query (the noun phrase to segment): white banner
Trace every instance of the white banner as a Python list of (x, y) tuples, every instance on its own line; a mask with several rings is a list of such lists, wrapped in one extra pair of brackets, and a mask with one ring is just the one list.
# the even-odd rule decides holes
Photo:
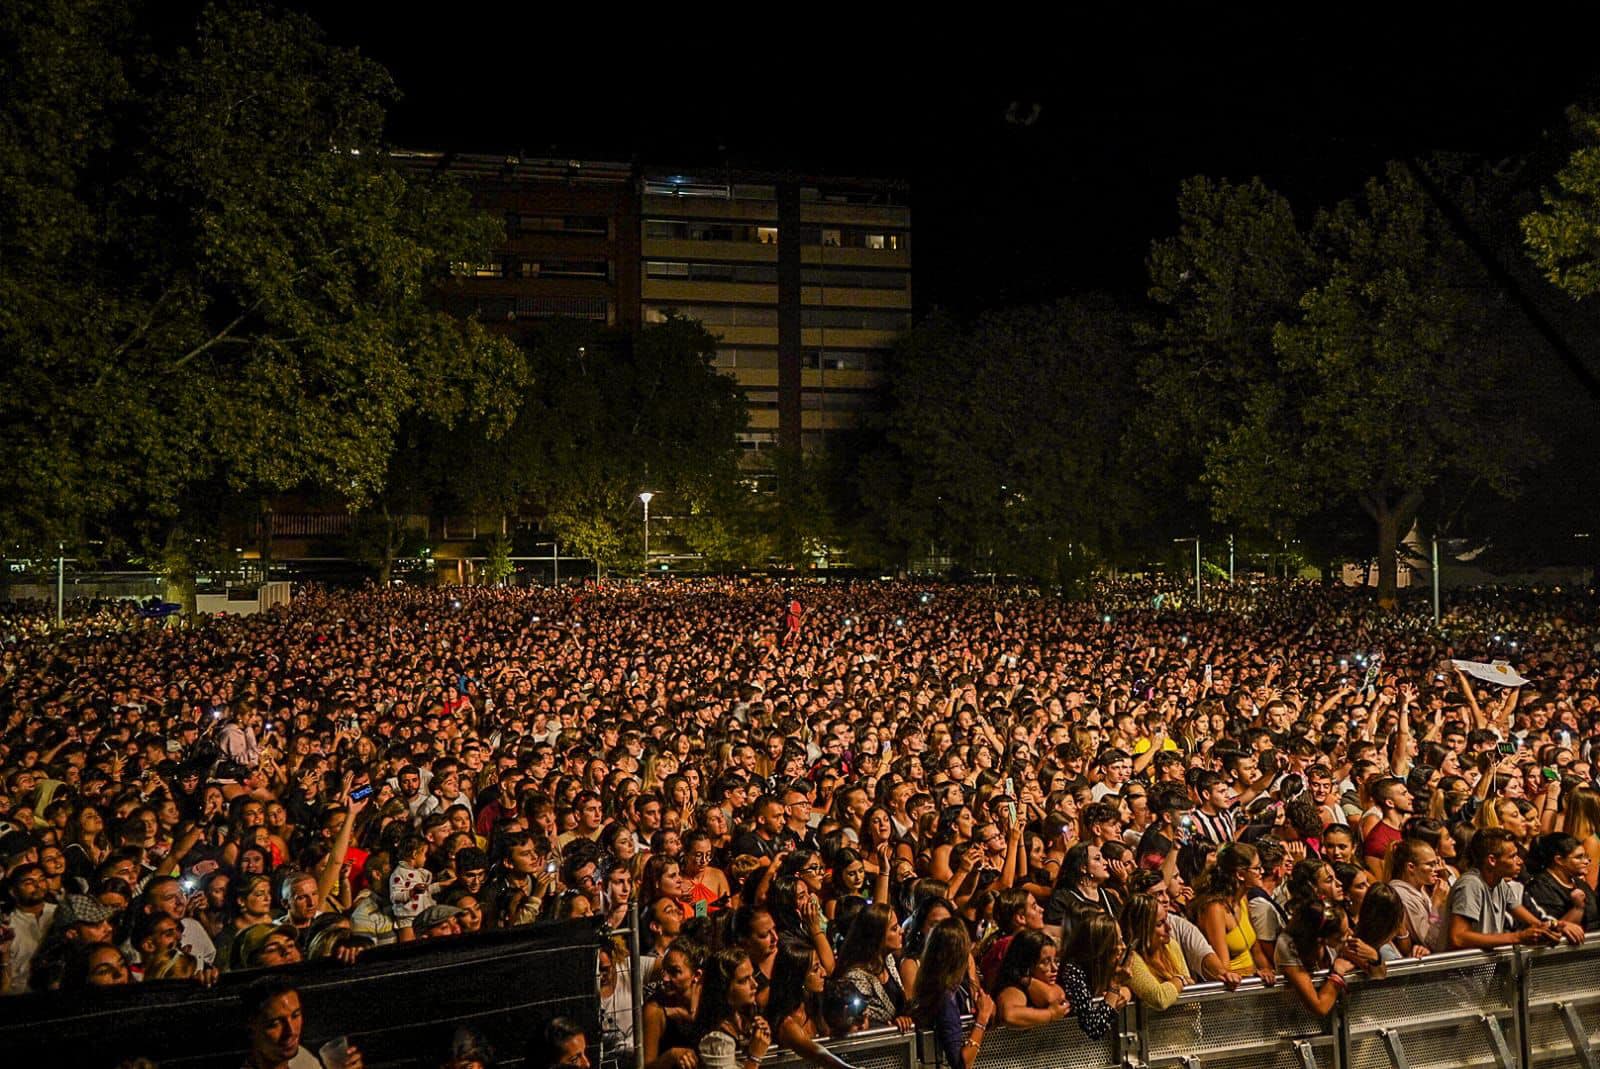
[(1487, 663), (1456, 659), (1451, 662), (1454, 668), (1482, 681), (1504, 686), (1517, 687), (1525, 685), (1530, 681), (1523, 677), (1504, 660)]

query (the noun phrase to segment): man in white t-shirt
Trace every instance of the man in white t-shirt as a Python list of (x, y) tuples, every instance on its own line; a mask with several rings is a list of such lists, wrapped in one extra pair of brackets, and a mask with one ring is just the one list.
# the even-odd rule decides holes
[[(245, 1064), (249, 1069), (322, 1069), (323, 1063), (317, 1054), (300, 1046), (304, 1021), (300, 995), (287, 977), (269, 977), (248, 988), (243, 998), (249, 1043)], [(360, 1049), (347, 1043), (343, 1050), (342, 1069), (364, 1069)]]

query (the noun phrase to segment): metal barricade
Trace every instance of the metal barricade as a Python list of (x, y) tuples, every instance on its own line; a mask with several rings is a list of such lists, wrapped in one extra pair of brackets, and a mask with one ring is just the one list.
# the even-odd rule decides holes
[(1187, 987), (1177, 1003), (1165, 1011), (1138, 1010), (1137, 1030), (1142, 1050), (1141, 1062), (1153, 1067), (1171, 1066), (1180, 1069), (1342, 1069), (1335, 1019), (1312, 1016), (1281, 986), (1269, 988), (1252, 979), (1233, 992), (1214, 982)]
[(1512, 952), (1461, 951), (1390, 964), (1387, 979), (1352, 982), (1343, 1009), (1348, 1069), (1424, 1069), (1428, 1067), (1485, 1067), (1489, 1069), (1516, 1069), (1520, 1040), (1516, 955)]
[(1590, 940), (1584, 947), (1565, 947), (1520, 951), (1524, 1005), (1526, 1067), (1569, 1067), (1573, 1069), (1600, 1069), (1600, 943), (1591, 932)]
[[(917, 1037), (915, 1032), (901, 1033), (895, 1028), (889, 1027), (853, 1034), (845, 1038), (826, 1041), (827, 1049), (856, 1069), (917, 1069)], [(762, 1069), (797, 1069), (808, 1064), (804, 1058), (791, 1051), (785, 1050), (769, 1055), (761, 1062)]]
[(1117, 1069), (1122, 1066), (1124, 1037), (1121, 1025), (1130, 1021), (1129, 1015), (1122, 1015), (1117, 1026), (1102, 1040), (1090, 1040), (1075, 1019), (1069, 1016), (1049, 1024), (1027, 1029), (997, 1026), (985, 1036), (976, 1064), (977, 1069)]

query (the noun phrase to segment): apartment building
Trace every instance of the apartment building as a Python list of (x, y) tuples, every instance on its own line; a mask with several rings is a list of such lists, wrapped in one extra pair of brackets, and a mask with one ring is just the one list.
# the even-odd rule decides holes
[(557, 315), (622, 326), (661, 321), (671, 310), (698, 320), (719, 338), (716, 364), (740, 384), (752, 415), (743, 443), (753, 462), (778, 445), (809, 450), (826, 448), (829, 434), (855, 428), (879, 403), (887, 351), (912, 318), (910, 215), (907, 187), (897, 182), (727, 170), (688, 172), (613, 162), (410, 152), (399, 155), (410, 169), (450, 175), (471, 190), (476, 204), (504, 219), (508, 242), (481, 264), (460, 264), (445, 293), (447, 307), (519, 333)]
[(752, 413), (744, 444), (752, 454), (780, 446), (810, 450), (827, 447), (828, 434), (858, 427), (863, 413), (877, 407), (886, 355), (896, 336), (911, 324), (910, 212), (906, 188), (900, 183), (751, 172), (686, 173), (646, 167), (640, 178), (641, 317), (644, 322), (658, 321), (672, 311), (701, 320), (720, 340), (716, 362), (742, 386)]
[(638, 204), (633, 166), (624, 163), (406, 151), (397, 155), (403, 165), (415, 171), (447, 174), (470, 190), (476, 205), (504, 220), (506, 244), (480, 263), (458, 264), (444, 294), (447, 308), (462, 314), (474, 314), (515, 334), (534, 328), (539, 322), (562, 316), (611, 325), (637, 324), (639, 311)]

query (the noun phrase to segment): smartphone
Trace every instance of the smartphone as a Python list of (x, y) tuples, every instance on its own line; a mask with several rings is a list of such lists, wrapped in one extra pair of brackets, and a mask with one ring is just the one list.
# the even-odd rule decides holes
[(1508, 756), (1516, 753), (1517, 747), (1514, 743), (1508, 742), (1503, 742), (1497, 745), (1497, 751), (1502, 755)]
[(1013, 778), (1008, 776), (1004, 782), (1004, 794), (1009, 797), (1015, 797), (1015, 790)]
[(1560, 774), (1557, 769), (1549, 767), (1545, 767), (1541, 769), (1543, 778), (1547, 781), (1554, 782), (1560, 780)]
[(352, 802), (365, 800), (373, 795), (375, 788), (373, 784), (367, 783), (353, 789), (350, 793), (350, 799)]

